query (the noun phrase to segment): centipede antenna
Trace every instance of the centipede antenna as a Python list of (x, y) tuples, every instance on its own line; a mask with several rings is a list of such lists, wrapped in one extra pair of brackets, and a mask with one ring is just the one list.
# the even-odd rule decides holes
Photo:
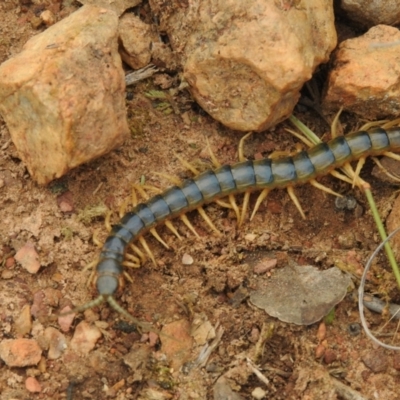
[(150, 231), (150, 232), (163, 246), (167, 249), (169, 249), (169, 247), (165, 242), (159, 235), (155, 228), (151, 228)]
[(400, 182), (400, 177), (390, 172), (381, 164), (380, 160), (376, 157), (372, 157), (372, 159), (383, 173), (384, 173), (389, 177), (395, 181), (398, 182)]
[(183, 215), (181, 215), (180, 218), (182, 221), (189, 229), (195, 236), (199, 238), (200, 237), (193, 226), (190, 222), (185, 214)]
[(287, 189), (287, 191), (291, 199), (300, 213), (303, 219), (306, 219), (304, 212), (301, 206), (292, 186), (288, 186)]
[(198, 175), (199, 173), (199, 172), (195, 167), (178, 155), (179, 154), (174, 153), (175, 156), (185, 168), (191, 171), (194, 175)]
[(393, 121), (387, 120), (380, 120), (378, 121), (374, 121), (368, 122), (362, 126), (357, 130), (361, 131), (365, 131), (377, 126), (381, 127), (385, 129), (386, 129), (392, 126), (391, 123)]
[(338, 179), (339, 179), (347, 183), (352, 184), (353, 182), (352, 180), (345, 175), (344, 175), (339, 172), (335, 170), (333, 170), (329, 172), (330, 174)]
[(222, 234), (215, 226), (208, 216), (203, 208), (204, 207), (198, 207), (197, 210), (198, 211), (200, 215), (210, 228), (215, 232), (217, 236), (222, 236)]
[(132, 191), (131, 195), (132, 199), (132, 206), (135, 207), (138, 203), (138, 199), (136, 190), (134, 185), (132, 185)]
[(105, 223), (106, 228), (109, 233), (112, 229), (111, 223), (111, 219), (112, 211), (109, 210), (106, 214), (104, 223)]
[(165, 226), (180, 240), (182, 240), (182, 238), (179, 234), (177, 230), (171, 221), (165, 221)]
[(144, 330), (147, 331), (153, 331), (157, 333), (157, 330), (156, 330), (150, 326), (152, 325), (141, 322), (135, 318), (130, 314), (121, 306), (120, 306), (112, 296), (108, 296), (106, 300), (113, 309), (117, 312), (122, 315), (127, 319)]
[(208, 137), (205, 137), (207, 145), (207, 148), (210, 155), (210, 157), (215, 168), (217, 168), (221, 166), (220, 162), (218, 160), (214, 154), (211, 148), (211, 146)]
[(243, 203), (242, 208), (240, 221), (238, 225), (240, 227), (243, 223), (246, 216), (247, 211), (249, 203), (250, 196), (250, 192), (245, 192), (244, 195), (243, 199)]
[(240, 139), (239, 145), (238, 148), (238, 158), (240, 162), (245, 161), (246, 161), (246, 158), (244, 156), (244, 144), (247, 138), (252, 135), (252, 132), (250, 132), (248, 133)]
[(268, 195), (270, 190), (268, 189), (263, 189), (259, 195), (250, 218), (250, 222), (252, 220), (259, 208), (259, 207), (263, 201)]
[(157, 172), (153, 172), (154, 175), (160, 176), (166, 179), (171, 182), (171, 183), (175, 185), (179, 185), (181, 184), (181, 180), (178, 178), (168, 174)]
[(99, 230), (97, 229), (96, 228), (93, 232), (92, 236), (92, 240), (95, 245), (100, 248), (101, 248), (103, 244), (101, 240), (98, 237)]
[(149, 257), (152, 261), (155, 266), (157, 266), (157, 264), (155, 260), (155, 258), (148, 245), (145, 239), (141, 236), (140, 238), (139, 236), (139, 240), (145, 251)]
[(131, 262), (136, 263), (139, 268), (141, 262), (140, 258), (139, 258), (132, 254), (128, 253), (126, 253), (125, 257), (131, 261)]
[(230, 194), (228, 198), (229, 198), (229, 201), (236, 215), (237, 220), (237, 224), (239, 224), (241, 216), (240, 213), (239, 207), (237, 205), (235, 196), (232, 194)]
[(400, 161), (400, 155), (398, 154), (396, 154), (392, 152), (384, 152), (383, 155), (396, 160), (399, 161)]
[(145, 255), (135, 244), (131, 243), (130, 242), (129, 246), (139, 257), (142, 263), (144, 263), (146, 261), (146, 257)]
[(309, 182), (311, 185), (325, 192), (333, 195), (339, 197), (343, 197), (342, 195), (325, 186), (314, 179), (311, 179)]
[(72, 314), (80, 313), (92, 308), (98, 306), (103, 303), (105, 299), (103, 295), (99, 295), (98, 297), (91, 301), (80, 306), (78, 306), (67, 312), (59, 314), (60, 317)]

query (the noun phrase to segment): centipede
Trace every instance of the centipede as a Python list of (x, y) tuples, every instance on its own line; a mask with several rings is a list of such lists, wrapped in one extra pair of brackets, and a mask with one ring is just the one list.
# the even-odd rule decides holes
[[(146, 259), (146, 253), (155, 264), (154, 257), (143, 236), (150, 232), (162, 243), (168, 247), (158, 234), (155, 228), (165, 225), (179, 238), (179, 234), (173, 224), (173, 220), (180, 218), (196, 236), (196, 231), (187, 218), (189, 212), (197, 210), (211, 228), (218, 234), (218, 231), (204, 211), (203, 206), (213, 202), (234, 209), (239, 225), (244, 221), (251, 193), (259, 192), (250, 220), (254, 217), (259, 207), (272, 189), (286, 189), (304, 218), (304, 214), (293, 190), (295, 186), (309, 183), (332, 194), (339, 195), (315, 180), (330, 173), (334, 176), (338, 169), (348, 166), (354, 161), (365, 160), (366, 157), (386, 155), (398, 159), (397, 154), (400, 150), (400, 127), (389, 126), (357, 131), (344, 136), (337, 136), (327, 142), (323, 142), (291, 156), (276, 159), (266, 158), (255, 160), (243, 160), (230, 165), (222, 165), (199, 174), (193, 178), (174, 185), (162, 192), (135, 206), (131, 211), (127, 212), (111, 230), (103, 245), (95, 267), (93, 279), (98, 295), (94, 300), (75, 308), (73, 312), (80, 312), (106, 302), (116, 311), (136, 323), (138, 321), (116, 301), (116, 294), (121, 287), (125, 268), (138, 265)], [(238, 208), (234, 197), (244, 193), (242, 209)], [(129, 254), (128, 249), (133, 249), (136, 255)], [(139, 249), (139, 243), (144, 250)]]

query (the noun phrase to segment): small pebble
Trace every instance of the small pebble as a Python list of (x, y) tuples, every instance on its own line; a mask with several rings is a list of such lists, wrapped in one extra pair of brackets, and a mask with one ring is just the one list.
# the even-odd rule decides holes
[(320, 342), (324, 340), (326, 336), (326, 324), (323, 322), (321, 322), (318, 328), (317, 334), (317, 338), (319, 341)]
[(385, 372), (388, 367), (388, 359), (384, 352), (382, 350), (378, 349), (377, 350), (373, 350), (365, 352), (362, 357), (362, 360), (367, 367), (371, 370), (376, 373), (383, 372)]
[(44, 337), (48, 340), (49, 348), (47, 358), (53, 360), (60, 358), (63, 353), (67, 347), (65, 336), (60, 332), (56, 329), (52, 327), (47, 327), (44, 332)]
[(315, 352), (315, 357), (318, 359), (322, 358), (324, 355), (326, 350), (325, 346), (324, 346), (321, 344), (317, 346)]
[(75, 330), (74, 335), (70, 343), (71, 349), (79, 353), (87, 354), (95, 347), (96, 343), (102, 336), (101, 331), (95, 326), (90, 324), (85, 321), (82, 321), (76, 326)]
[(31, 331), (32, 327), (31, 309), (29, 305), (25, 305), (22, 309), (21, 312), (15, 321), (15, 330), (18, 336), (22, 337), (26, 335)]
[(324, 361), (326, 364), (330, 364), (335, 361), (337, 360), (337, 356), (335, 352), (333, 350), (329, 349), (328, 348), (325, 352), (324, 357)]
[(192, 265), (194, 261), (192, 256), (188, 255), (190, 254), (185, 253), (182, 258), (182, 264), (185, 265)]
[(253, 398), (258, 399), (256, 400), (260, 400), (266, 397), (266, 393), (262, 388), (258, 387), (256, 387), (252, 392), (251, 394)]
[(253, 268), (254, 273), (260, 275), (265, 273), (276, 267), (277, 263), (277, 259), (271, 259), (265, 258)]
[(251, 242), (255, 240), (257, 236), (257, 235), (249, 233), (250, 234), (246, 234), (245, 236), (245, 240)]
[(15, 256), (15, 260), (20, 263), (22, 267), (28, 271), (29, 273), (33, 274), (37, 273), (40, 267), (39, 255), (38, 255), (33, 244), (28, 241), (23, 247), (19, 249)]
[(41, 385), (40, 384), (35, 377), (28, 377), (25, 382), (25, 386), (28, 391), (32, 393), (38, 393), (42, 391)]
[(0, 357), (8, 366), (13, 367), (24, 367), (28, 366), (37, 365), (41, 358), (42, 350), (35, 339), (10, 339), (8, 340), (3, 340), (0, 344)]
[(45, 10), (40, 14), (40, 18), (44, 23), (46, 26), (50, 26), (54, 24), (56, 21), (54, 14), (49, 10)]
[(400, 353), (396, 352), (393, 357), (393, 368), (398, 371), (400, 371)]
[(350, 335), (355, 336), (359, 335), (361, 331), (361, 327), (359, 323), (352, 323), (348, 325), (348, 331)]

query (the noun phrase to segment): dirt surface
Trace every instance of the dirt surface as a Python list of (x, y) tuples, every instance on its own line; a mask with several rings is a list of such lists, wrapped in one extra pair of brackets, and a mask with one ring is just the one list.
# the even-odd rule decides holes
[[(249, 304), (245, 294), (271, 273), (256, 275), (253, 268), (266, 258), (277, 259), (277, 269), (291, 262), (316, 265), (323, 269), (336, 265), (349, 269), (357, 278), (365, 261), (379, 242), (363, 193), (332, 177), (324, 177), (320, 181), (340, 193), (355, 196), (358, 204), (355, 210), (345, 211), (336, 209), (334, 197), (308, 185), (299, 186), (296, 191), (307, 217), (304, 221), (284, 190), (273, 191), (253, 220), (237, 228), (234, 213), (213, 203), (206, 207), (206, 212), (224, 236), (218, 238), (195, 212), (187, 215), (199, 235), (198, 239), (180, 222), (175, 223), (184, 240), (178, 241), (164, 226), (157, 229), (172, 250), (166, 250), (150, 236), (146, 239), (156, 258), (157, 266), (148, 261), (140, 268), (129, 272), (134, 282), (128, 282), (117, 301), (139, 320), (152, 323), (157, 330), (181, 320), (192, 324), (196, 315), (224, 329), (221, 341), (211, 355), (206, 367), (187, 367), (171, 369), (172, 361), (162, 355), (172, 350), (147, 334), (137, 332), (114, 311), (104, 304), (77, 315), (70, 330), (64, 334), (69, 344), (79, 322), (83, 320), (97, 327), (102, 333), (93, 350), (82, 356), (70, 348), (59, 358), (49, 359), (45, 343), (41, 362), (36, 367), (9, 367), (0, 363), (0, 399), (212, 399), (214, 384), (221, 375), (230, 372), (230, 386), (245, 399), (251, 399), (253, 390), (261, 387), (267, 399), (340, 399), (335, 381), (357, 390), (366, 398), (398, 399), (400, 361), (397, 353), (376, 349), (360, 329), (355, 292), (351, 291), (335, 310), (333, 321), (304, 327), (279, 322)], [(97, 293), (85, 285), (91, 273), (83, 268), (97, 257), (99, 250), (93, 240), (93, 233), (103, 242), (107, 234), (104, 222), (105, 206), (114, 211), (112, 222), (118, 221), (118, 211), (130, 196), (132, 184), (142, 182), (163, 189), (170, 185), (166, 177), (158, 176), (160, 172), (181, 179), (191, 176), (175, 155), (189, 160), (199, 169), (211, 168), (212, 164), (205, 144), (207, 137), (220, 163), (236, 163), (238, 144), (242, 134), (225, 129), (196, 107), (187, 93), (181, 92), (176, 98), (170, 114), (157, 108), (157, 102), (146, 97), (145, 93), (157, 87), (149, 80), (128, 89), (127, 106), (132, 136), (119, 150), (70, 172), (66, 177), (46, 187), (39, 187), (32, 182), (13, 145), (4, 122), (0, 120), (0, 252), (1, 269), (0, 290), (0, 340), (18, 337), (17, 322), (25, 305), (32, 305), (33, 327), (24, 337), (38, 339), (47, 327), (60, 328), (53, 318), (65, 305), (81, 305), (93, 299)], [(5, 0), (0, 15), (0, 63), (19, 51), (27, 39), (44, 28), (31, 28), (36, 5), (19, 6), (15, 1)], [(246, 141), (245, 157), (256, 158), (267, 155), (273, 150), (294, 151), (299, 141), (283, 129), (289, 124), (283, 123), (271, 131), (255, 135)], [(394, 188), (371, 177), (372, 164), (369, 160), (361, 175), (370, 182), (381, 213), (385, 217), (393, 200)], [(268, 385), (254, 374), (247, 376), (242, 368), (255, 349), (263, 324), (275, 326), (256, 363)], [(31, 275), (13, 257), (27, 243), (32, 243), (39, 256), (41, 269)], [(298, 108), (295, 115), (326, 140), (330, 128), (313, 109)], [(370, 291), (393, 297), (394, 290), (384, 269), (375, 269), (368, 285)], [(345, 114), (342, 120), (345, 133), (355, 129), (362, 123), (351, 116)], [(42, 387), (39, 393), (29, 393), (25, 387), (28, 377), (35, 377)], [(188, 358), (193, 361), (198, 357), (202, 346), (192, 344)], [(141, 353), (144, 359), (131, 368), (125, 360), (130, 353), (136, 361)], [(374, 328), (381, 323), (378, 317), (368, 313), (368, 318)], [(138, 349), (141, 344), (150, 350), (143, 355)], [(100, 207), (99, 216), (90, 218), (90, 213)], [(194, 259), (187, 265), (187, 254)]]

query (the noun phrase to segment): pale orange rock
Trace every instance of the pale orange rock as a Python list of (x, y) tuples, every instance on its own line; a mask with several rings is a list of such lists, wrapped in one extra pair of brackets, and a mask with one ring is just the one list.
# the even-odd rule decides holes
[(82, 321), (76, 326), (74, 334), (70, 344), (71, 349), (79, 353), (87, 354), (94, 348), (96, 343), (98, 339), (100, 339), (102, 335), (100, 331), (96, 326), (88, 324), (86, 321)]
[(118, 53), (118, 17), (113, 11), (93, 6), (85, 6), (31, 39), (25, 45), (22, 52), (0, 65), (0, 112), (6, 123), (19, 155), (26, 165), (33, 179), (40, 184), (45, 184), (65, 174), (72, 168), (96, 158), (121, 145), (129, 132), (126, 119), (125, 98), (125, 83), (122, 63)]
[(324, 108), (330, 111), (338, 111), (340, 107), (357, 114), (368, 119), (393, 118), (400, 116), (400, 104), (398, 100), (400, 96), (400, 65), (398, 59), (400, 39), (400, 31), (396, 28), (384, 25), (380, 25), (372, 28), (362, 36), (346, 40), (340, 44), (339, 48), (335, 55), (332, 69), (329, 74), (326, 93), (323, 103)]
[(35, 377), (28, 377), (25, 382), (25, 386), (28, 391), (32, 393), (38, 393), (42, 391), (41, 385), (40, 384)]
[(188, 321), (182, 319), (182, 320), (175, 321), (164, 326), (161, 332), (160, 338), (162, 345), (162, 352), (165, 353), (170, 361), (170, 366), (177, 371), (184, 363), (188, 361), (190, 357), (193, 340), (190, 334), (190, 325)]
[(102, 7), (107, 8), (117, 13), (119, 17), (124, 11), (128, 9), (136, 6), (141, 3), (142, 0), (78, 0), (80, 4), (101, 6)]
[(128, 13), (120, 17), (119, 26), (119, 34), (122, 47), (120, 50), (121, 57), (126, 63), (134, 69), (139, 69), (148, 65), (151, 59), (151, 52), (152, 42), (158, 41), (156, 36), (152, 33), (152, 27), (142, 21), (137, 17), (132, 14)]
[(22, 267), (30, 273), (33, 274), (37, 273), (40, 268), (39, 256), (33, 244), (28, 241), (23, 247), (18, 250), (15, 256), (15, 260), (20, 263)]
[(10, 367), (23, 367), (37, 365), (41, 358), (42, 351), (35, 339), (10, 339), (8, 340), (3, 340), (0, 344), (0, 358)]
[(49, 348), (47, 358), (52, 360), (57, 359), (63, 354), (67, 347), (65, 336), (60, 332), (56, 329), (52, 327), (47, 327), (45, 330), (44, 335), (47, 340), (49, 344)]
[(310, 79), (316, 67), (320, 64), (328, 61), (330, 53), (336, 47), (336, 34), (334, 23), (333, 5), (331, 1), (309, 0), (297, 6), (298, 2), (267, 0), (228, 0), (224, 1), (204, 0), (200, 2), (188, 2), (187, 6), (170, 13), (167, 5), (160, 6), (162, 29), (168, 32), (173, 49), (181, 56), (185, 78), (189, 85), (190, 92), (203, 109), (214, 118), (232, 129), (244, 131), (261, 131), (276, 124), (289, 116), (298, 100), (303, 84)]

